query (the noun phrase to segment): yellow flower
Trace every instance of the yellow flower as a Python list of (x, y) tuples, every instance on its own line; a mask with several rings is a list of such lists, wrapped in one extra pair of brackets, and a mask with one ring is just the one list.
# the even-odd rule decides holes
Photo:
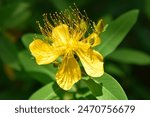
[[(57, 73), (56, 76), (56, 81), (61, 88), (65, 90), (69, 90), (74, 84), (75, 83), (81, 79), (81, 72), (80, 67), (75, 56), (79, 56), (78, 57), (82, 64), (87, 74), (92, 77), (99, 77), (104, 74), (103, 65), (103, 58), (101, 54), (91, 48), (101, 43), (99, 36), (99, 34), (103, 31), (104, 23), (103, 25), (103, 20), (100, 20), (95, 26), (95, 23), (90, 21), (87, 16), (85, 12), (82, 15), (78, 8), (71, 9), (73, 8), (71, 8), (59, 13), (57, 12), (49, 16), (51, 17), (52, 23), (50, 23), (48, 19), (47, 14), (44, 14), (44, 27), (43, 27), (38, 23), (41, 31), (45, 38), (44, 40), (36, 38), (29, 46), (29, 48), (32, 54), (35, 58), (38, 65), (50, 64), (51, 63), (55, 61), (59, 58), (62, 58), (62, 60)], [(89, 28), (92, 33), (90, 35), (88, 31), (87, 31)]]

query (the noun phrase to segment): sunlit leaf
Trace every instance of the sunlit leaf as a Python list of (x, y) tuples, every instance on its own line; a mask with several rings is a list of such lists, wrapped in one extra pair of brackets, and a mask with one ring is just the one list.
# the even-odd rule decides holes
[(29, 99), (32, 100), (45, 100), (52, 99), (56, 99), (57, 97), (56, 93), (53, 91), (53, 88), (54, 82), (52, 82), (48, 84), (43, 87), (34, 93)]
[(50, 100), (55, 99), (60, 99), (64, 93), (66, 91), (64, 91), (58, 87), (58, 85), (54, 82), (52, 82), (48, 84), (43, 87), (37, 91), (33, 94), (31, 96), (29, 99), (32, 100), (49, 100), (52, 99)]
[(101, 35), (102, 41), (101, 45), (100, 45), (96, 48), (103, 56), (107, 56), (109, 54), (114, 51), (124, 38), (131, 29), (135, 23), (137, 19), (138, 13), (140, 11), (136, 10), (131, 10), (133, 11), (130, 11), (122, 15), (114, 21), (111, 23), (109, 25), (106, 31)]
[(129, 64), (144, 65), (150, 65), (150, 55), (147, 54), (143, 52), (127, 48), (121, 48), (123, 49), (118, 49), (108, 56), (109, 59), (114, 60), (118, 62), (121, 62)]
[(88, 86), (92, 93), (97, 99), (102, 100), (127, 100), (127, 97), (125, 93), (120, 85), (113, 77), (106, 73), (102, 76), (103, 77), (88, 79), (89, 80), (84, 80), (87, 85)]

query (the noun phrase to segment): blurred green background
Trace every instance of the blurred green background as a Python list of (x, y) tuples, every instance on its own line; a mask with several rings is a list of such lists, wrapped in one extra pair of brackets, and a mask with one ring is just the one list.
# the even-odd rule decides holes
[(18, 57), (18, 53), (23, 50), (26, 50), (21, 40), (22, 36), (27, 33), (40, 33), (40, 32), (36, 23), (37, 20), (42, 21), (43, 17), (42, 16), (43, 13), (52, 13), (56, 11), (60, 11), (65, 9), (69, 6), (73, 6), (73, 3), (75, 3), (81, 11), (85, 9), (90, 19), (94, 21), (98, 21), (102, 17), (108, 24), (117, 17), (127, 11), (133, 9), (140, 9), (140, 14), (137, 22), (135, 25), (115, 52), (105, 58), (105, 71), (113, 76), (118, 81), (125, 91), (129, 99), (150, 99), (150, 63), (148, 59), (150, 58), (150, 0), (0, 0), (0, 99), (28, 99), (30, 95), (38, 89), (43, 85), (34, 78), (34, 73), (30, 73), (24, 69), (20, 61), (24, 61)]

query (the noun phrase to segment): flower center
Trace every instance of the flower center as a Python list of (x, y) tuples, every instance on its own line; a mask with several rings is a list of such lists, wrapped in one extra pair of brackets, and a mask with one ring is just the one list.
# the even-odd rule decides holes
[(76, 40), (72, 39), (70, 39), (66, 45), (66, 52), (75, 51), (78, 49), (78, 44)]

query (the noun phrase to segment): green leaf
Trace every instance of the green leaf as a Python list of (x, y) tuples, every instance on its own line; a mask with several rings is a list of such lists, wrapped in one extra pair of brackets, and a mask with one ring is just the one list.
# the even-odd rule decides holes
[(42, 84), (44, 84), (44, 85), (49, 83), (53, 81), (52, 79), (54, 79), (50, 77), (46, 74), (37, 72), (28, 72), (29, 76), (33, 79), (37, 80), (38, 81)]
[(45, 79), (43, 79), (41, 76), (41, 80), (45, 80), (48, 81), (48, 78), (50, 82), (51, 81), (50, 78), (52, 79), (56, 79), (55, 78), (56, 69), (51, 65), (37, 65), (35, 61), (29, 53), (28, 51), (23, 51), (19, 53), (19, 59), (25, 70), (25, 71), (30, 72), (38, 73), (42, 73), (48, 76), (49, 77), (45, 77)]
[(120, 66), (118, 66), (114, 63), (107, 63), (109, 64), (105, 65), (105, 71), (106, 71), (111, 74), (115, 74), (120, 77), (125, 77), (126, 76), (126, 72), (122, 69), (121, 70)]
[(26, 20), (28, 19), (31, 14), (31, 11), (29, 11), (29, 7), (30, 7), (29, 3), (23, 2), (19, 3), (17, 3), (9, 4), (0, 8), (0, 27), (3, 29), (10, 28), (18, 26), (23, 25)]
[(89, 80), (84, 80), (85, 82), (88, 86), (92, 93), (97, 99), (102, 100), (127, 100), (127, 97), (125, 93), (120, 85), (113, 77), (106, 73), (102, 76), (103, 77), (88, 79)]
[(120, 62), (126, 63), (129, 64), (144, 65), (150, 65), (150, 55), (146, 54), (146, 53), (131, 49), (127, 48), (121, 48), (123, 49), (118, 49), (114, 52), (108, 56), (108, 59), (114, 60)]
[(44, 36), (40, 34), (38, 34), (28, 33), (30, 34), (26, 34), (22, 36), (22, 42), (27, 49), (29, 48), (29, 45), (35, 38), (44, 39)]
[[(52, 82), (48, 84), (43, 87), (37, 91), (33, 94), (31, 96), (29, 99), (32, 100), (44, 100), (55, 99), (59, 99), (57, 95), (53, 90), (54, 82)], [(59, 90), (57, 89), (56, 89), (54, 90)]]
[(95, 48), (104, 56), (108, 56), (107, 55), (114, 51), (124, 38), (131, 29), (135, 23), (136, 22), (139, 11), (137, 10), (133, 10), (131, 11), (130, 11), (122, 15), (121, 16), (111, 23), (109, 25), (107, 29), (104, 33), (103, 32), (101, 36), (102, 40), (102, 44)]
[(67, 96), (63, 94), (67, 93), (68, 94), (67, 92), (63, 90), (58, 86), (56, 82), (52, 82), (48, 84), (42, 87), (42, 88), (38, 90), (34, 93), (33, 93), (29, 99), (32, 100), (48, 100), (57, 99), (61, 99), (65, 96)]
[(0, 33), (0, 58), (3, 62), (4, 63), (8, 65), (12, 68), (16, 70), (20, 70), (21, 69), (19, 64), (18, 61), (18, 57), (17, 56), (18, 52), (17, 48), (14, 44), (14, 43), (11, 42), (7, 37)]
[(97, 97), (97, 96), (101, 96), (103, 92), (102, 91), (102, 84), (99, 84), (94, 81), (95, 80), (89, 79), (87, 80), (85, 80), (85, 81), (89, 88), (92, 92), (93, 95)]

